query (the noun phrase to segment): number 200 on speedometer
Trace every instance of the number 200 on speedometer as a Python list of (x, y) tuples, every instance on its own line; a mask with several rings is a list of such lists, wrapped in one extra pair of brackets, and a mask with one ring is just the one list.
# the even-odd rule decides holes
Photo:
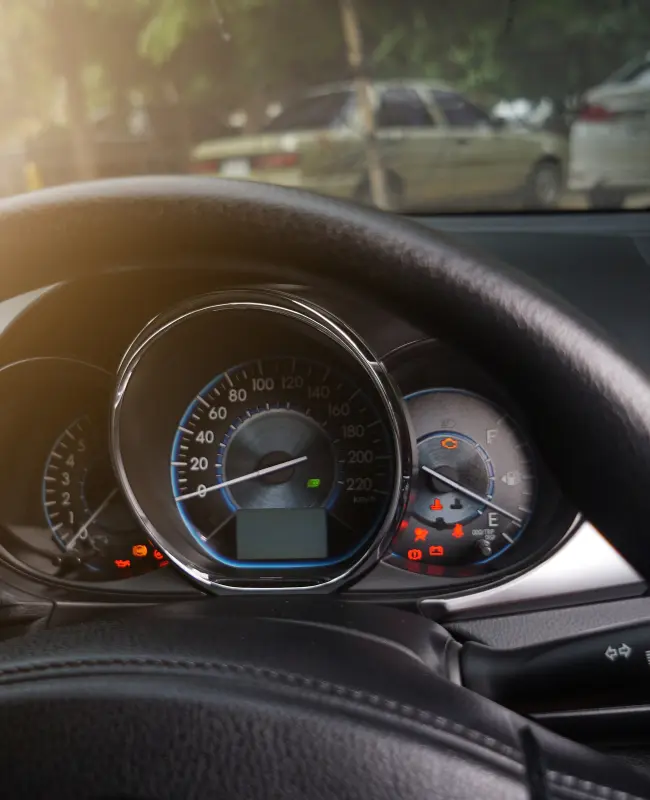
[(385, 517), (394, 486), (394, 450), (388, 426), (363, 389), (346, 376), (321, 363), (303, 358), (280, 357), (255, 360), (228, 369), (196, 392), (179, 422), (171, 452), (171, 483), (178, 512), (191, 535), (210, 556), (225, 565), (237, 568), (304, 568), (334, 565), (352, 556), (377, 531)]

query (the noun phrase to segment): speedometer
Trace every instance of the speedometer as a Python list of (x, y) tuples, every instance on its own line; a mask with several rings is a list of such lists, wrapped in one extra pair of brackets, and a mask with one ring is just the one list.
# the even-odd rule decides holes
[(351, 555), (374, 533), (386, 512), (394, 477), (389, 434), (368, 397), (350, 379), (326, 365), (306, 359), (281, 357), (254, 360), (225, 371), (208, 384), (191, 402), (178, 426), (171, 457), (171, 476), (175, 502), (190, 533), (217, 560), (231, 566), (273, 568), (281, 561), (290, 569), (325, 563), (333, 564)]
[(240, 291), (200, 299), (152, 322), (135, 341), (120, 370), (113, 427), (114, 455), (121, 482), (134, 510), (154, 542), (182, 569), (208, 588), (247, 589), (296, 589), (333, 587), (381, 559), (390, 544), (395, 524), (406, 504), (411, 471), (411, 440), (401, 401), (382, 364), (350, 329), (317, 306), (275, 291)]

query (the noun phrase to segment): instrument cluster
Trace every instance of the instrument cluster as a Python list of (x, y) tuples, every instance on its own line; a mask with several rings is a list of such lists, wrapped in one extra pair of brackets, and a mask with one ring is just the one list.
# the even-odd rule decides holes
[(160, 570), (176, 571), (205, 591), (224, 593), (253, 591), (314, 592), (355, 589), (353, 584), (380, 564), (396, 571), (402, 591), (423, 590), (422, 577), (430, 579), (430, 591), (450, 591), (500, 578), (538, 561), (566, 534), (576, 516), (538, 456), (522, 414), (489, 376), (441, 343), (418, 340), (380, 358), (351, 327), (319, 305), (301, 297), (267, 289), (239, 290), (199, 296), (155, 317), (132, 342), (116, 375), (87, 363), (67, 358), (33, 358), (0, 369), (0, 453), (0, 560), (57, 584), (116, 586)]

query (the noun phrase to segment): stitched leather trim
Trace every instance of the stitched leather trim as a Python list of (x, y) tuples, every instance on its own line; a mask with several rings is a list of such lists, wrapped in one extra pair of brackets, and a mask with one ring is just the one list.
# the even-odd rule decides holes
[(560, 791), (564, 797), (569, 797), (581, 800), (594, 800), (594, 798), (601, 798), (604, 800), (646, 800), (635, 795), (608, 787), (604, 786), (569, 775), (555, 771), (548, 771), (547, 776), (556, 789)]
[(0, 668), (0, 683), (11, 683), (13, 679), (29, 679), (47, 676), (61, 670), (81, 668), (124, 667), (154, 667), (166, 669), (181, 669), (191, 671), (211, 672), (260, 678), (290, 686), (297, 686), (331, 696), (338, 697), (400, 716), (409, 720), (428, 724), (440, 731), (471, 741), (520, 765), (522, 761), (520, 753), (512, 747), (491, 737), (446, 718), (394, 700), (334, 683), (297, 674), (243, 664), (234, 664), (223, 662), (141, 657), (126, 658), (88, 658)]
[[(507, 758), (519, 766), (523, 763), (522, 756), (515, 748), (456, 722), (424, 710), (377, 695), (330, 682), (297, 674), (243, 664), (233, 664), (224, 662), (142, 657), (124, 658), (88, 658), (31, 665), (6, 667), (0, 668), (0, 683), (13, 683), (12, 679), (44, 677), (61, 670), (79, 668), (126, 667), (152, 667), (244, 676), (276, 682), (288, 686), (298, 686), (320, 693), (345, 699), (413, 721), (427, 724), (438, 730), (470, 741), (492, 752)], [(547, 771), (547, 778), (562, 795), (580, 800), (591, 800), (595, 797), (604, 800), (648, 800), (631, 794), (555, 771)]]

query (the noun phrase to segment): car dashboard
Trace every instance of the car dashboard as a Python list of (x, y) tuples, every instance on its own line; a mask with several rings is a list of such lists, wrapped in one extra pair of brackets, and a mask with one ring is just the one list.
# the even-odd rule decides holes
[[(10, 319), (0, 339), (0, 448), (5, 455), (0, 466), (0, 565), (7, 633), (82, 618), (121, 607), (215, 594), (341, 592), (350, 599), (413, 606), (435, 619), (462, 620), (638, 596), (645, 588), (637, 573), (574, 508), (541, 458), (523, 410), (483, 366), (357, 296), (342, 297), (329, 289), (232, 279), (227, 288), (209, 271), (197, 267), (154, 273), (134, 268), (47, 289)], [(514, 238), (498, 226), (488, 233), (507, 250)], [(478, 218), (473, 237), (480, 239), (486, 223)]]

